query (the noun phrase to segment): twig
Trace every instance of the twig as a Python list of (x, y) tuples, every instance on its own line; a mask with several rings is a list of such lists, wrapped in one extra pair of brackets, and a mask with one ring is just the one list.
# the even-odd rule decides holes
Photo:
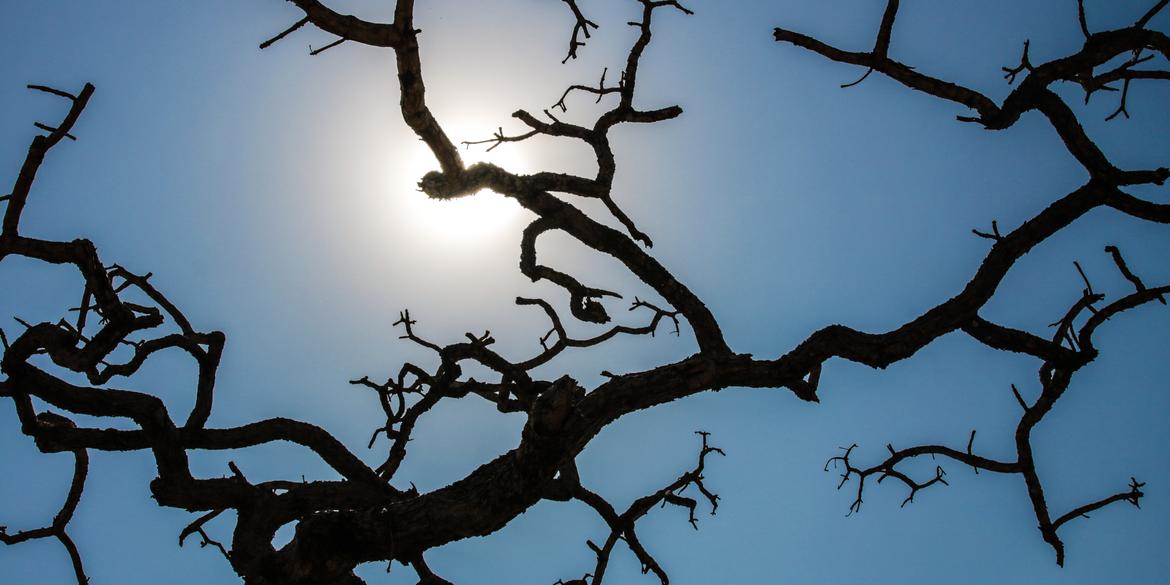
[(349, 39), (342, 37), (331, 43), (314, 50), (310, 44), (310, 50), (309, 55), (314, 56), (321, 54), (325, 51), (337, 46), (343, 43)]
[(206, 523), (215, 518), (222, 513), (225, 509), (217, 509), (206, 514), (197, 519), (182, 530), (179, 536), (179, 546), (182, 547), (186, 538), (193, 534), (197, 534), (201, 537), (200, 547), (204, 548), (210, 545), (218, 549), (224, 558), (230, 563), (231, 557), (228, 551), (223, 544), (209, 537), (203, 527)]
[(306, 16), (275, 36), (265, 41), (259, 45), (259, 49), (265, 49), (289, 35), (302, 27), (310, 21), (309, 17)]

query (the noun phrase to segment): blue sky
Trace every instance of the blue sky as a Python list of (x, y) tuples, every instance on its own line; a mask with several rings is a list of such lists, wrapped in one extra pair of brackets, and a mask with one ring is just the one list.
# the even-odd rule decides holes
[[(23, 220), (28, 234), (55, 239), (91, 238), (105, 259), (145, 273), (202, 329), (222, 329), (228, 337), (211, 425), (226, 426), (285, 415), (323, 425), (372, 463), (364, 442), (379, 423), (375, 400), (345, 384), (352, 377), (386, 377), (405, 360), (430, 363), (390, 325), (408, 307), (423, 335), (440, 343), (488, 329), (513, 356), (530, 355), (545, 327), (540, 315), (511, 304), (515, 295), (559, 297), (548, 284), (531, 285), (516, 269), (524, 213), (514, 210), (473, 238), (454, 237), (410, 185), (428, 168), (400, 114), (391, 52), (347, 44), (310, 58), (329, 37), (306, 30), (263, 52), (255, 46), (300, 17), (285, 1), (9, 1), (0, 28), (8, 48), (0, 68), (0, 175), (14, 179), (36, 122), (58, 120), (63, 102), (23, 89), (28, 82), (73, 89), (92, 81), (98, 89), (75, 131), (79, 138), (52, 151)], [(957, 293), (988, 248), (970, 229), (1016, 225), (1086, 180), (1051, 129), (1034, 113), (1004, 133), (954, 121), (961, 110), (876, 76), (849, 90), (838, 88), (863, 72), (771, 40), (779, 25), (856, 51), (870, 48), (885, 3), (878, 0), (693, 2), (694, 17), (663, 13), (640, 71), (638, 103), (648, 108), (680, 104), (686, 113), (669, 123), (616, 129), (616, 199), (654, 240), (653, 254), (709, 304), (736, 351), (776, 357), (827, 323), (886, 331)], [(1148, 483), (1141, 511), (1119, 504), (1062, 529), (1069, 560), (1061, 570), (1035, 528), (1023, 482), (945, 463), (951, 486), (922, 492), (903, 510), (900, 487), (870, 486), (862, 513), (846, 518), (851, 498), (821, 466), (839, 447), (858, 442), (863, 462), (878, 461), (886, 443), (962, 445), (977, 428), (976, 451), (1008, 459), (1018, 410), (1009, 387), (1037, 393), (1034, 360), (988, 351), (960, 335), (947, 336), (885, 372), (833, 361), (823, 373), (820, 405), (801, 403), (787, 391), (733, 390), (706, 394), (626, 417), (603, 432), (580, 458), (583, 481), (621, 506), (669, 483), (692, 464), (700, 428), (729, 455), (709, 463), (707, 484), (723, 496), (718, 513), (693, 532), (678, 509), (657, 510), (640, 525), (639, 536), (678, 583), (1164, 583), (1170, 573), (1170, 431), (1165, 423), (1170, 404), (1170, 311), (1156, 304), (1115, 319), (1099, 332), (1100, 359), (1084, 370), (1035, 437), (1039, 470), (1055, 513), (1123, 489), (1131, 475)], [(601, 27), (576, 61), (560, 65), (572, 22), (563, 4), (552, 0), (448, 1), (420, 5), (417, 18), (430, 106), (458, 140), (486, 138), (499, 126), (519, 131), (511, 111), (547, 109), (570, 83), (590, 82), (623, 63), (637, 6), (630, 0), (583, 0), (582, 7)], [(175, 542), (192, 515), (154, 506), (147, 491), (153, 462), (144, 454), (94, 454), (89, 487), (71, 527), (93, 583), (234, 583), (237, 579), (217, 552)], [(1072, 0), (904, 3), (890, 52), (895, 59), (1002, 99), (1010, 90), (999, 67), (1016, 64), (1026, 38), (1036, 64), (1074, 51), (1080, 36)], [(1039, 334), (1081, 294), (1074, 259), (1112, 299), (1129, 290), (1101, 248), (1116, 244), (1146, 283), (1170, 283), (1170, 232), (1098, 210), (1021, 259), (982, 315)], [(593, 565), (584, 540), (604, 538), (604, 526), (582, 504), (542, 503), (498, 533), (429, 552), (431, 568), (456, 583), (546, 583), (583, 574)], [(516, 444), (522, 420), (473, 401), (450, 403), (423, 421), (397, 481), (433, 490)], [(8, 407), (0, 409), (0, 523), (15, 531), (51, 519), (68, 485), (69, 457), (39, 455)], [(1127, 119), (1104, 123), (1117, 102), (1101, 95), (1084, 107), (1076, 87), (1061, 88), (1092, 137), (1121, 167), (1165, 167), (1170, 150), (1167, 84), (1134, 84)], [(9, 259), (0, 266), (0, 327), (59, 318), (81, 292), (74, 272)], [(629, 339), (567, 356), (541, 371), (595, 384), (601, 370), (635, 371), (677, 359), (696, 350), (684, 335)], [(196, 474), (224, 476), (231, 458), (252, 478), (329, 477), (327, 469), (297, 449), (273, 445), (252, 452), (193, 456)], [(13, 584), (61, 583), (71, 578), (66, 556), (55, 542), (0, 548), (0, 573)], [(541, 242), (543, 259), (629, 297), (648, 294), (615, 263), (555, 237)], [(194, 367), (178, 355), (163, 355), (122, 386), (157, 393), (177, 415), (191, 406)], [(546, 140), (500, 147), (488, 159), (523, 168), (591, 172), (588, 152)], [(1128, 25), (1153, 1), (1089, 1), (1088, 20), (1094, 30)], [(362, 571), (369, 583), (415, 583), (409, 568), (372, 566)], [(609, 577), (620, 583), (653, 583), (622, 550)], [(353, 1), (330, 4), (375, 19), (389, 19), (390, 2)], [(586, 121), (599, 107), (578, 96), (564, 117)], [(228, 541), (232, 522), (226, 516), (208, 528)], [(1170, 30), (1170, 16), (1162, 13), (1150, 26)], [(1137, 192), (1165, 202), (1166, 188)]]

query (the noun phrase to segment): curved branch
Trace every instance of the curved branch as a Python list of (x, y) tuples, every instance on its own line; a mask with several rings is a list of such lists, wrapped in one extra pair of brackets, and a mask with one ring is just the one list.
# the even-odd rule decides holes
[[(22, 531), (11, 535), (7, 534), (6, 527), (0, 525), (0, 541), (6, 545), (14, 545), (31, 540), (53, 537), (60, 542), (69, 556), (76, 580), (79, 585), (87, 585), (88, 581), (79, 551), (66, 530), (68, 524), (71, 520), (84, 490), (89, 465), (88, 452), (84, 449), (76, 449), (72, 451), (74, 458), (74, 471), (65, 502), (47, 527)], [(68, 428), (74, 426), (70, 419), (50, 413), (43, 413), (38, 419), (39, 424), (46, 426), (59, 426)]]
[[(337, 13), (317, 0), (289, 0), (305, 13), (305, 18), (315, 26), (324, 31), (355, 42), (376, 47), (399, 47), (408, 41), (402, 30), (410, 25), (396, 21), (391, 24), (375, 23), (352, 16)], [(265, 44), (267, 45), (277, 41), (301, 26), (299, 23)]]

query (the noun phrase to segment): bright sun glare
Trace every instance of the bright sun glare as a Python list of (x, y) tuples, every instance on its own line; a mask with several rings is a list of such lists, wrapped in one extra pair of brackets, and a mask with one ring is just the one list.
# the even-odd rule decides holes
[[(512, 225), (520, 215), (521, 208), (515, 201), (491, 191), (483, 190), (473, 195), (450, 200), (433, 200), (418, 190), (417, 183), (427, 172), (438, 169), (438, 164), (433, 155), (421, 141), (414, 141), (409, 149), (399, 150), (390, 167), (389, 183), (392, 197), (403, 203), (400, 208), (410, 222), (443, 239), (465, 241), (479, 240), (497, 233)], [(467, 166), (478, 162), (490, 162), (514, 173), (529, 172), (519, 145), (505, 144), (489, 152), (485, 149), (488, 145), (459, 146), (460, 154)], [(447, 129), (453, 141), (477, 139), (489, 136), (490, 132), (482, 136), (466, 131), (466, 126), (452, 126)]]

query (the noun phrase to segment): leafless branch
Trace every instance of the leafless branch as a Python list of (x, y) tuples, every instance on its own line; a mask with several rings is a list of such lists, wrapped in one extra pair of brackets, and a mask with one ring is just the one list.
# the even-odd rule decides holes
[(299, 29), (309, 23), (310, 19), (306, 16), (275, 36), (265, 41), (259, 45), (259, 49), (266, 49)]
[(1167, 6), (1170, 2), (1170, 0), (1159, 0), (1156, 4), (1139, 19), (1135, 24), (1135, 28), (1142, 28), (1146, 26), (1152, 18), (1153, 18)]
[(1005, 73), (1005, 78), (1009, 84), (1014, 84), (1017, 76), (1024, 71), (1031, 72), (1034, 68), (1030, 61), (1029, 56), (1030, 40), (1025, 40), (1024, 45), (1023, 52), (1020, 63), (1017, 67), (1013, 68), (1004, 67), (1002, 68)]
[(562, 65), (570, 59), (577, 59), (577, 49), (585, 45), (584, 41), (579, 40), (580, 35), (583, 35), (586, 39), (590, 38), (589, 28), (597, 29), (598, 25), (592, 21), (586, 18), (578, 6), (576, 0), (561, 0), (567, 4), (572, 12), (575, 19), (575, 23), (570, 38), (568, 52), (566, 56), (562, 61)]
[[(1110, 254), (1113, 260), (1124, 277), (1135, 287), (1138, 292), (1143, 292), (1147, 289), (1144, 284), (1129, 268), (1119, 250), (1116, 246), (1109, 245), (1104, 248), (1105, 252)], [(1159, 296), (1158, 299), (1163, 305), (1167, 304), (1164, 296)]]
[(309, 55), (314, 56), (318, 55), (349, 40), (343, 37), (332, 42), (313, 50), (312, 46), (309, 47)]
[[(75, 449), (72, 453), (74, 457), (74, 467), (73, 476), (65, 502), (47, 527), (21, 531), (11, 535), (7, 533), (5, 526), (0, 526), (0, 542), (10, 546), (32, 540), (51, 537), (57, 539), (66, 550), (70, 558), (76, 581), (80, 585), (87, 585), (88, 581), (79, 551), (67, 532), (67, 526), (72, 519), (84, 489), (89, 463), (88, 452), (84, 449)], [(76, 428), (74, 423), (65, 417), (48, 412), (44, 412), (36, 417), (37, 424), (46, 427)]]
[(204, 548), (210, 545), (218, 549), (225, 559), (231, 562), (231, 557), (224, 545), (208, 536), (203, 527), (206, 523), (220, 515), (225, 510), (219, 509), (210, 512), (200, 517), (185, 528), (179, 535), (179, 547), (183, 546), (185, 539), (193, 534), (197, 534), (201, 537), (200, 547)]
[[(695, 394), (729, 387), (786, 388), (802, 400), (815, 401), (828, 385), (821, 377), (825, 363), (838, 358), (880, 369), (907, 358), (943, 336), (959, 330), (988, 348), (1027, 354), (1041, 363), (1030, 403), (1011, 385), (1021, 410), (1014, 435), (1015, 460), (1003, 461), (977, 455), (973, 430), (963, 450), (935, 444), (888, 450), (882, 461), (867, 468), (856, 464), (856, 444), (826, 462), (841, 473), (839, 487), (857, 480), (850, 513), (860, 512), (867, 478), (896, 480), (906, 488), (905, 506), (924, 489), (949, 482), (941, 465), (920, 477), (905, 464), (922, 456), (948, 458), (973, 469), (1022, 475), (1042, 538), (1065, 560), (1058, 529), (1068, 522), (1121, 500), (1138, 505), (1142, 484), (1078, 507), (1052, 520), (1031, 442), (1032, 433), (1068, 390), (1075, 374), (1098, 356), (1093, 333), (1112, 318), (1165, 297), (1170, 287), (1145, 287), (1113, 246), (1106, 249), (1135, 292), (1107, 303), (1075, 262), (1085, 288), (1046, 336), (992, 322), (979, 315), (1021, 258), (1094, 210), (1113, 210), (1144, 221), (1170, 224), (1170, 205), (1143, 200), (1121, 190), (1129, 185), (1164, 184), (1170, 169), (1120, 169), (1092, 137), (1054, 87), (1059, 82), (1078, 83), (1088, 95), (1122, 81), (1120, 115), (1125, 115), (1132, 79), (1170, 80), (1166, 71), (1134, 69), (1154, 55), (1170, 55), (1170, 36), (1145, 27), (1168, 3), (1160, 0), (1133, 27), (1090, 33), (1082, 1), (1077, 8), (1084, 42), (1066, 56), (1032, 64), (1027, 42), (1019, 66), (1003, 70), (1013, 89), (1001, 102), (955, 82), (927, 75), (889, 56), (900, 2), (888, 0), (870, 52), (845, 51), (808, 36), (776, 27), (773, 38), (877, 75), (972, 111), (960, 119), (997, 130), (1011, 129), (1024, 114), (1037, 111), (1089, 178), (1009, 231), (972, 232), (991, 241), (988, 251), (963, 287), (920, 315), (888, 331), (873, 333), (833, 324), (814, 332), (787, 351), (763, 358), (733, 352), (715, 316), (700, 297), (648, 252), (651, 240), (620, 207), (613, 187), (619, 166), (609, 136), (618, 125), (662, 123), (682, 115), (680, 106), (641, 109), (638, 76), (659, 8), (692, 13), (675, 0), (635, 0), (642, 12), (615, 86), (606, 85), (607, 68), (596, 86), (572, 85), (556, 103), (563, 111), (570, 92), (617, 97), (613, 106), (583, 126), (518, 110), (513, 115), (531, 131), (464, 144), (502, 144), (541, 135), (588, 145), (598, 166), (593, 177), (550, 171), (519, 175), (489, 163), (466, 164), (427, 104), (413, 0), (396, 0), (393, 23), (379, 23), (337, 13), (317, 0), (291, 0), (304, 18), (261, 45), (267, 47), (309, 24), (338, 38), (312, 55), (347, 41), (394, 51), (402, 119), (440, 163), (418, 183), (424, 194), (437, 200), (471, 196), (486, 188), (511, 198), (537, 217), (522, 233), (518, 268), (529, 280), (548, 280), (568, 297), (568, 313), (593, 331), (581, 339), (569, 335), (553, 302), (520, 297), (516, 304), (540, 306), (551, 322), (535, 357), (514, 360), (486, 330), (443, 345), (420, 337), (409, 311), (401, 311), (402, 338), (431, 351), (435, 365), (404, 364), (382, 384), (365, 376), (351, 382), (375, 394), (386, 418), (370, 439), (385, 435), (391, 444), (382, 464), (372, 469), (321, 427), (278, 417), (230, 428), (207, 428), (224, 334), (202, 332), (144, 276), (104, 262), (89, 240), (48, 241), (22, 235), (20, 220), (43, 160), (71, 133), (95, 88), (88, 84), (75, 94), (39, 85), (29, 88), (70, 100), (68, 113), (32, 140), (5, 207), (0, 234), (0, 261), (10, 256), (77, 269), (84, 283), (76, 317), (29, 324), (11, 340), (0, 330), (3, 345), (1, 395), (11, 399), (22, 430), (45, 452), (74, 452), (77, 464), (68, 499), (49, 527), (0, 537), (8, 544), (51, 535), (67, 547), (80, 584), (86, 582), (76, 548), (64, 531), (83, 489), (88, 449), (150, 452), (158, 472), (149, 489), (159, 505), (204, 513), (180, 533), (180, 542), (194, 533), (219, 550), (244, 579), (294, 583), (353, 583), (356, 564), (374, 560), (410, 563), (424, 583), (447, 583), (428, 568), (421, 554), (455, 540), (492, 533), (543, 499), (578, 500), (594, 509), (610, 529), (604, 543), (586, 542), (597, 558), (592, 574), (566, 583), (600, 585), (619, 540), (665, 585), (668, 575), (639, 539), (634, 524), (656, 506), (682, 507), (693, 527), (701, 500), (715, 513), (719, 497), (704, 482), (707, 455), (721, 453), (703, 434), (697, 465), (672, 483), (635, 501), (622, 512), (580, 484), (574, 461), (594, 436), (621, 416)], [(525, 419), (517, 446), (449, 485), (427, 493), (392, 487), (416, 423), (443, 402), (471, 395)], [(589, 389), (567, 375), (543, 380), (536, 372), (569, 348), (597, 346), (619, 335), (653, 335), (666, 318), (677, 335), (685, 319), (698, 349), (685, 359), (634, 372), (604, 372), (605, 381)], [(281, 479), (252, 484), (233, 463), (231, 477), (198, 478), (189, 467), (188, 451), (242, 449), (285, 440), (313, 451), (337, 477), (318, 481)], [(536, 240), (553, 229), (620, 264), (652, 293), (635, 297), (630, 309), (649, 317), (639, 325), (613, 325), (604, 300), (622, 295), (537, 261)], [(198, 364), (194, 406), (185, 423), (177, 424), (163, 400), (147, 392), (97, 386), (135, 374), (161, 350), (179, 348)], [(202, 527), (227, 509), (237, 512), (231, 544), (213, 541)], [(621, 229), (592, 218), (557, 194), (600, 199)], [(41, 406), (79, 415), (125, 419), (132, 428), (79, 427)], [(565, 0), (575, 18), (567, 62), (597, 25), (583, 16), (575, 0)], [(278, 550), (271, 544), (277, 527), (298, 522), (293, 542)], [(481, 366), (489, 373), (482, 381), (463, 374), (466, 365)], [(90, 386), (69, 382), (80, 374)]]
[[(635, 523), (656, 507), (664, 507), (668, 504), (686, 509), (688, 513), (688, 521), (697, 531), (698, 525), (695, 514), (698, 504), (696, 498), (680, 495), (688, 488), (693, 486), (710, 506), (712, 516), (717, 512), (719, 497), (705, 486), (703, 473), (705, 469), (707, 456), (713, 453), (726, 455), (721, 449), (711, 446), (708, 442), (709, 432), (695, 431), (702, 441), (696, 466), (662, 489), (636, 500), (623, 513), (618, 513), (614, 507), (599, 495), (582, 486), (574, 466), (561, 470), (559, 483), (555, 484), (551, 499), (576, 499), (588, 505), (596, 511), (610, 528), (610, 533), (603, 545), (599, 546), (591, 541), (585, 542), (597, 557), (594, 572), (585, 576), (591, 578), (591, 585), (601, 585), (605, 577), (611, 552), (618, 541), (624, 541), (641, 563), (643, 573), (653, 572), (663, 585), (669, 584), (669, 579), (665, 571), (640, 542), (635, 531)], [(583, 578), (579, 580), (559, 581), (566, 585), (585, 582)]]
[(996, 220), (992, 220), (992, 229), (991, 233), (983, 232), (972, 228), (972, 233), (983, 238), (998, 241), (1002, 240), (1002, 236), (999, 231), (998, 225)]

